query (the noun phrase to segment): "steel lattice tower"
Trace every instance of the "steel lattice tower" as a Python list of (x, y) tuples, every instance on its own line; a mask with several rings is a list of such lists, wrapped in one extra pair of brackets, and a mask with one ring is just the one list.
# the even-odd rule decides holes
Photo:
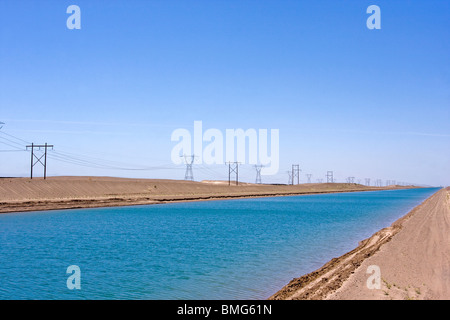
[(195, 158), (195, 155), (191, 155), (191, 156), (184, 155), (185, 163), (186, 163), (185, 180), (193, 181), (194, 179), (192, 166)]
[(262, 167), (265, 167), (262, 165), (256, 165), (254, 166), (256, 170), (256, 178), (255, 183), (257, 184), (261, 184), (262, 182), (261, 175), (261, 171)]
[(327, 183), (332, 183), (334, 182), (333, 175), (333, 171), (327, 171), (326, 177), (327, 179)]
[(296, 165), (292, 165), (292, 186), (293, 184), (294, 186), (295, 178), (297, 178), (297, 184), (299, 184), (300, 178), (299, 180), (300, 174), (300, 169), (298, 164)]

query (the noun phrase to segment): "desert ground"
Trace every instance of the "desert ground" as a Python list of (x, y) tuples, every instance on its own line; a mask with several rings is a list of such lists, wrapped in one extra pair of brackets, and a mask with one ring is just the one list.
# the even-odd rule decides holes
[(134, 179), (107, 177), (50, 177), (45, 180), (41, 178), (0, 178), (0, 213), (62, 209), (133, 205), (162, 203), (178, 201), (193, 201), (251, 197), (294, 195), (321, 193), (365, 191), (404, 188), (399, 186), (377, 187), (369, 187), (357, 184), (332, 183), (288, 185), (274, 185), (241, 183), (237, 186), (233, 183), (229, 186), (227, 181), (206, 181), (200, 182), (176, 180)]
[[(332, 260), (317, 270), (293, 280), (278, 292), (269, 298), (278, 300), (307, 299), (335, 300), (450, 300), (450, 188), (440, 190), (390, 226), (377, 232), (370, 238), (360, 242), (359, 246), (352, 251)], [(374, 286), (373, 270), (371, 266), (376, 266), (379, 271), (379, 288)]]

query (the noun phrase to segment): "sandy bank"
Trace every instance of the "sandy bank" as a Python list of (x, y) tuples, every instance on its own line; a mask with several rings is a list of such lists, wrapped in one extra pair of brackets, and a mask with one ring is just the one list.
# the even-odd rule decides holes
[(211, 181), (197, 182), (178, 180), (135, 179), (104, 177), (50, 177), (46, 180), (23, 178), (0, 178), (0, 213), (60, 209), (115, 206), (150, 204), (180, 201), (193, 201), (253, 197), (295, 195), (321, 193), (346, 192), (378, 190), (404, 188), (397, 186), (392, 186), (383, 188), (375, 187), (367, 187), (362, 185), (333, 183), (289, 185), (271, 185), (243, 183), (238, 186), (232, 185), (228, 187), (228, 183)]
[[(358, 247), (338, 258), (333, 259), (322, 267), (315, 271), (293, 280), (269, 299), (336, 299), (340, 300), (387, 299), (450, 299), (450, 188), (440, 190), (406, 215), (398, 220), (389, 227), (381, 230), (368, 239), (362, 241)], [(367, 273), (368, 267), (374, 265), (379, 267), (381, 278), (381, 288), (368, 289), (367, 282), (372, 273)]]

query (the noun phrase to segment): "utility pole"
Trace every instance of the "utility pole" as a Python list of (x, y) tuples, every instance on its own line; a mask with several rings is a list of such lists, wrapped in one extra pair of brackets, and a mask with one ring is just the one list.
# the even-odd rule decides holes
[(326, 177), (327, 179), (327, 183), (334, 183), (333, 175), (333, 171), (327, 171)]
[(312, 174), (306, 174), (307, 178), (307, 183), (311, 183), (311, 180)]
[(234, 173), (235, 173), (235, 181), (236, 187), (238, 184), (238, 167), (240, 163), (241, 162), (234, 162), (228, 161), (230, 162), (227, 162), (229, 167), (228, 178), (228, 185), (231, 185), (231, 174)]
[(194, 180), (192, 168), (195, 157), (195, 155), (191, 155), (191, 156), (184, 155), (184, 157), (186, 165), (185, 180), (193, 181)]
[(299, 184), (299, 181), (300, 171), (298, 163), (297, 165), (292, 165), (292, 185), (294, 185), (295, 179), (296, 177), (297, 179), (297, 184)]
[[(49, 145), (46, 143), (43, 145), (35, 145), (33, 142), (31, 145), (27, 145), (26, 148), (31, 148), (31, 158), (30, 177), (32, 180), (33, 176), (33, 167), (38, 163), (40, 163), (44, 168), (44, 179), (46, 179), (47, 165), (47, 149), (51, 147), (53, 149), (54, 145)], [(42, 154), (39, 158), (35, 153), (35, 148), (39, 148), (39, 150), (44, 147), (44, 154)], [(44, 162), (41, 162), (42, 158), (44, 158)]]
[(255, 183), (257, 184), (261, 184), (262, 183), (261, 174), (261, 168), (265, 166), (262, 165), (256, 165), (254, 166), (256, 170), (256, 179)]

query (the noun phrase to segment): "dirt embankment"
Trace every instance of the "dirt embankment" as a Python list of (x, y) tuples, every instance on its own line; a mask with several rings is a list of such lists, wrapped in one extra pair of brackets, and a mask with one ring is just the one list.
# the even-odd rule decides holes
[(0, 178), (0, 213), (10, 212), (61, 209), (128, 205), (149, 204), (179, 201), (192, 201), (252, 197), (294, 195), (320, 193), (346, 192), (402, 188), (398, 186), (392, 186), (383, 188), (362, 186), (357, 184), (343, 184), (337, 183), (325, 184), (273, 185), (241, 183), (237, 186), (233, 185), (229, 186), (227, 182), (219, 181), (211, 181), (199, 182), (174, 180), (134, 179), (103, 177), (49, 177), (46, 181), (41, 178), (34, 179), (22, 178)]
[[(406, 215), (398, 220), (389, 227), (382, 229), (369, 238), (361, 242), (358, 247), (338, 258), (333, 259), (316, 271), (294, 279), (279, 291), (273, 295), (269, 299), (279, 300), (284, 299), (290, 300), (297, 299), (332, 299), (351, 300), (374, 299), (450, 299), (450, 188), (440, 190)], [(380, 269), (381, 283), (380, 288), (368, 288), (367, 281), (371, 274), (367, 272), (369, 266), (376, 266)]]

